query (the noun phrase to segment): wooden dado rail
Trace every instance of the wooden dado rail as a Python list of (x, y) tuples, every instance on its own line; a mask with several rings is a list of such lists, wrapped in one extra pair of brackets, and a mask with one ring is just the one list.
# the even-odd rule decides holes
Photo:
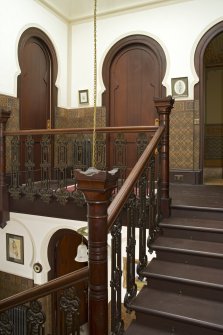
[[(107, 278), (108, 274), (107, 263), (107, 234), (113, 229), (115, 224), (117, 229), (114, 235), (116, 235), (120, 227), (115, 222), (127, 200), (131, 195), (134, 185), (138, 185), (137, 183), (146, 169), (150, 171), (149, 202), (149, 216), (152, 216), (152, 221), (149, 220), (149, 227), (146, 221), (142, 229), (151, 229), (150, 238), (154, 238), (160, 216), (167, 217), (170, 215), (169, 180), (169, 117), (174, 101), (170, 96), (164, 99), (155, 99), (155, 106), (159, 115), (160, 125), (155, 135), (147, 147), (114, 199), (112, 203), (110, 203), (113, 191), (117, 184), (118, 177), (118, 173), (117, 169), (110, 171), (99, 171), (94, 168), (90, 168), (85, 172), (78, 170), (74, 171), (78, 187), (84, 194), (88, 207), (88, 237), (89, 259), (89, 270), (85, 269), (80, 270), (75, 274), (71, 274), (38, 287), (10, 298), (4, 300), (0, 302), (0, 311), (3, 311), (12, 306), (18, 305), (36, 297), (40, 297), (57, 288), (67, 285), (71, 278), (74, 282), (89, 275), (89, 282), (88, 303), (89, 313), (88, 317), (89, 331), (89, 335), (104, 335), (108, 334), (108, 295)], [(121, 303), (119, 294), (121, 280), (121, 276), (117, 285), (112, 281), (113, 290), (112, 299), (116, 296), (117, 300), (112, 302), (112, 312), (114, 312), (112, 323), (112, 330), (113, 334), (122, 334), (122, 324), (120, 307)], [(111, 271), (119, 278), (120, 266), (120, 257), (117, 253), (116, 247), (118, 243), (114, 240), (114, 249), (112, 263), (115, 267)], [(3, 196), (5, 187), (4, 180), (4, 141), (2, 141), (0, 150), (1, 162), (0, 166), (1, 190)], [(151, 202), (155, 197), (154, 187), (155, 183), (154, 175), (158, 177), (157, 186), (157, 197), (155, 202)], [(0, 120), (2, 132), (0, 130), (0, 135), (4, 140), (4, 125), (7, 119)], [(154, 158), (156, 155), (156, 150), (158, 150), (159, 164), (157, 172)], [(0, 210), (7, 214), (7, 209), (2, 202)], [(46, 134), (59, 132), (63, 130), (47, 130)], [(148, 169), (147, 164), (152, 157), (152, 162)], [(7, 219), (7, 215), (2, 214), (1, 219)], [(135, 262), (134, 252), (130, 258)], [(142, 193), (148, 198), (145, 189)], [(31, 134), (37, 134), (38, 130)], [(145, 130), (148, 127), (141, 127)], [(130, 127), (133, 131), (135, 127)], [(113, 130), (109, 127), (108, 131)], [(145, 251), (145, 242), (143, 246)]]

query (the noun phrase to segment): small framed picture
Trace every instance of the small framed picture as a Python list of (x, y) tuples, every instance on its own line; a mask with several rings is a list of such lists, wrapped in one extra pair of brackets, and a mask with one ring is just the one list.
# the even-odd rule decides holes
[(88, 90), (79, 90), (79, 103), (82, 104), (87, 104), (89, 101)]
[(171, 81), (172, 94), (173, 98), (176, 97), (187, 97), (188, 95), (188, 78), (186, 77), (181, 77), (177, 78), (172, 78)]
[(6, 234), (6, 254), (7, 260), (13, 262), (17, 263), (24, 264), (24, 241), (23, 236), (15, 235), (7, 233)]

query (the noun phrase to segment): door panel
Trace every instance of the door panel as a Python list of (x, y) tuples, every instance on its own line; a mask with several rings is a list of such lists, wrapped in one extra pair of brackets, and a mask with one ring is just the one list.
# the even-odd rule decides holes
[[(154, 97), (160, 97), (165, 94), (162, 85), (162, 80), (164, 75), (164, 71), (166, 63), (162, 53), (162, 50), (155, 41), (144, 36), (131, 36), (122, 40), (112, 48), (106, 57), (103, 68), (103, 74), (106, 90), (104, 96), (104, 100), (107, 108), (108, 122), (108, 126), (127, 126), (154, 125), (158, 116), (154, 106)], [(129, 143), (126, 150), (126, 158), (127, 174), (135, 164), (137, 157), (135, 146), (136, 138), (136, 134), (130, 134), (125, 136)], [(109, 140), (111, 144), (109, 154), (110, 167), (114, 166), (114, 159), (113, 144), (115, 139), (114, 135), (110, 135)]]
[(46, 50), (44, 50), (37, 38), (30, 38), (24, 47), (23, 52), (23, 57), (21, 63), (21, 83), (20, 112), (20, 129), (43, 129), (47, 127), (47, 120), (50, 119), (50, 60)]

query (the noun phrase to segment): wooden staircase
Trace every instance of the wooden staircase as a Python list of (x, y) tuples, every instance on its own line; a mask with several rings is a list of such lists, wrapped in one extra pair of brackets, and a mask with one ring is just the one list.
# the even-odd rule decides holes
[(143, 273), (147, 279), (147, 283), (132, 302), (130, 307), (136, 312), (136, 318), (125, 333), (129, 335), (218, 335), (223, 334), (223, 220), (208, 218), (198, 217), (194, 218), (192, 214), (188, 211), (188, 217), (180, 217), (174, 216), (164, 220), (160, 223), (161, 233), (159, 237), (153, 243), (152, 247), (156, 252), (156, 258), (153, 259)]

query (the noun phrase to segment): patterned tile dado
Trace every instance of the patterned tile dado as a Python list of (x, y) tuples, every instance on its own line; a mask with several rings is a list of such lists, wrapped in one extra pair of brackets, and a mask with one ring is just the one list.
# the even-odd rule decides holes
[(195, 105), (195, 101), (177, 101), (171, 114), (170, 121), (170, 169), (187, 169), (191, 170), (196, 169), (198, 164), (199, 150), (199, 126), (194, 124), (194, 119), (197, 115), (194, 109)]
[[(5, 109), (3, 110), (11, 111), (10, 117), (7, 122), (6, 126), (6, 130), (11, 130), (9, 131), (18, 130), (19, 128), (19, 102), (18, 98), (0, 94), (0, 108)], [(9, 136), (6, 140), (6, 171), (8, 172), (10, 168), (10, 161), (11, 149), (10, 140)]]
[[(55, 124), (55, 128), (84, 128), (93, 127), (93, 109), (91, 106), (90, 108), (68, 109), (61, 108), (57, 108), (56, 113)], [(105, 108), (103, 107), (97, 107), (96, 121), (97, 127), (102, 127), (106, 125), (106, 119)]]

